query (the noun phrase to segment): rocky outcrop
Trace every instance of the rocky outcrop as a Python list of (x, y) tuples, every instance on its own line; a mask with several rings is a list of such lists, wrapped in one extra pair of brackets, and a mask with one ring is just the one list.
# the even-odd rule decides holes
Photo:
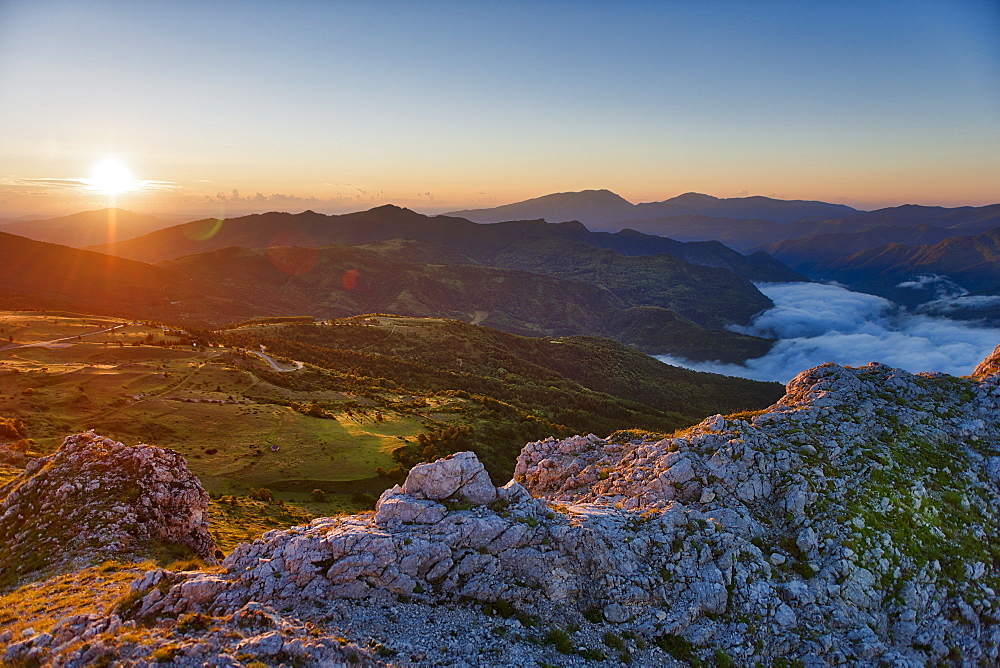
[(973, 377), (983, 377), (1000, 372), (1000, 346), (997, 346), (990, 355), (977, 365), (972, 374)]
[[(267, 533), (253, 543), (240, 545), (224, 562), (225, 573), (150, 573), (133, 585), (134, 602), (121, 614), (132, 621), (205, 614), (228, 620), (250, 601), (359, 636), (388, 623), (399, 631), (379, 639), (404, 664), (455, 658), (441, 650), (449, 635), (428, 630), (437, 611), (446, 609), (462, 623), (446, 632), (475, 638), (474, 654), (461, 660), (472, 664), (517, 665), (543, 659), (517, 644), (539, 645), (525, 622), (509, 626), (484, 613), (518, 612), (544, 624), (579, 627), (572, 639), (631, 634), (650, 646), (631, 658), (639, 665), (664, 665), (671, 658), (725, 656), (740, 666), (796, 659), (807, 665), (841, 664), (919, 666), (939, 662), (996, 664), (1000, 648), (999, 545), (1000, 469), (1000, 374), (986, 372), (974, 378), (909, 373), (876, 363), (856, 370), (827, 364), (802, 373), (788, 384), (786, 397), (766, 411), (712, 418), (661, 441), (618, 435), (547, 439), (524, 446), (512, 481), (497, 489), (471, 452), (413, 468), (404, 484), (383, 493), (373, 514), (314, 520), (311, 525)], [(494, 626), (494, 634), (477, 634), (481, 626)]]
[(169, 545), (183, 545), (209, 563), (215, 563), (215, 545), (208, 532), (208, 496), (181, 456), (173, 451), (146, 445), (128, 446), (89, 432), (68, 437), (54, 454), (29, 461), (23, 473), (0, 489), (0, 536), (4, 536), (0, 562), (3, 584), (11, 584), (32, 571), (63, 571), (111, 559), (134, 559), (148, 556), (153, 548)]

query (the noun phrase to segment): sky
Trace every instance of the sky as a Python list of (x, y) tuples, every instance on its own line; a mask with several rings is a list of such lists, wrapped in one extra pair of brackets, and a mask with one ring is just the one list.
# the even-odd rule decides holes
[[(144, 213), (220, 216), (266, 210), (344, 212), (390, 203), (428, 213), (504, 204), (555, 192), (607, 187), (633, 202), (659, 201), (691, 190), (721, 197), (756, 195), (838, 202), (866, 209), (902, 204), (981, 205), (1000, 201), (1000, 4), (993, 0), (869, 1), (477, 2), (310, 2), (86, 0), (0, 0), (0, 217), (68, 213), (112, 204)], [(129, 173), (130, 191), (109, 194), (93, 172), (108, 160)]]
[(759, 314), (749, 326), (732, 328), (743, 333), (778, 339), (767, 355), (739, 365), (714, 362), (694, 362), (671, 356), (656, 356), (663, 362), (696, 370), (785, 383), (801, 371), (831, 361), (848, 366), (862, 366), (877, 361), (912, 372), (932, 371), (958, 376), (971, 374), (976, 365), (992, 352), (998, 341), (998, 330), (973, 321), (958, 321), (936, 316), (947, 311), (947, 304), (974, 308), (976, 303), (995, 305), (997, 297), (974, 297), (961, 290), (948, 294), (940, 293), (933, 313), (917, 314), (907, 312), (882, 297), (851, 291), (839, 286), (814, 283), (773, 283), (757, 285), (759, 289), (773, 301), (776, 306)]

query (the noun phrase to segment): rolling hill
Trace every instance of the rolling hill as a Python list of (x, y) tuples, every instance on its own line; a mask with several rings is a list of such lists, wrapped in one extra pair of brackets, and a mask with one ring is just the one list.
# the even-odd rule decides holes
[[(432, 262), (434, 249), (415, 242), (392, 241), (358, 246), (330, 246), (314, 249), (282, 247), (267, 249), (228, 248), (164, 262), (157, 265), (175, 274), (195, 276), (226, 296), (217, 306), (229, 314), (250, 304), (252, 315), (308, 314), (323, 318), (377, 312), (426, 317), (446, 317), (489, 326), (524, 335), (598, 335), (631, 344), (653, 355), (669, 349), (693, 359), (741, 360), (766, 354), (772, 341), (729, 332), (718, 326), (722, 312), (748, 317), (769, 305), (751, 285), (722, 270), (687, 265), (668, 256), (630, 257), (588, 247), (592, 254), (586, 266), (573, 264), (565, 277), (525, 270)], [(677, 289), (677, 285), (715, 285), (716, 291), (702, 296), (697, 289)], [(545, 258), (520, 256), (524, 265), (544, 264)], [(405, 260), (415, 254), (423, 258), (422, 263)], [(622, 286), (617, 276), (631, 277)]]
[[(300, 391), (336, 390), (357, 393), (377, 403), (404, 393), (418, 397), (444, 397), (451, 402), (464, 400), (473, 404), (457, 424), (473, 426), (465, 445), (473, 447), (491, 470), (510, 476), (517, 450), (525, 439), (542, 438), (554, 427), (565, 433), (601, 432), (630, 427), (665, 431), (689, 424), (704, 413), (763, 408), (783, 393), (780, 385), (696, 372), (669, 366), (612, 341), (590, 337), (530, 338), (462, 322), (385, 316), (365, 316), (323, 324), (283, 324), (272, 326), (245, 326), (208, 334), (215, 342), (252, 349), (263, 343), (269, 352), (308, 363), (327, 371), (285, 375), (276, 380)], [(431, 455), (412, 445), (395, 455), (408, 466)], [(451, 452), (447, 438), (435, 444), (440, 454)], [(430, 416), (429, 408), (417, 412)]]
[(565, 251), (570, 253), (584, 245), (612, 250), (628, 255), (649, 255), (667, 253), (692, 264), (724, 268), (751, 280), (802, 280), (801, 276), (764, 255), (744, 256), (720, 244), (685, 244), (674, 240), (631, 231), (615, 234), (591, 231), (579, 223), (550, 224), (538, 219), (491, 224), (477, 224), (463, 218), (444, 216), (425, 216), (403, 208), (387, 205), (366, 211), (336, 216), (329, 216), (308, 211), (299, 214), (277, 213), (258, 214), (223, 220), (206, 219), (163, 229), (132, 240), (92, 247), (97, 251), (148, 262), (154, 262), (228, 247), (263, 248), (274, 246), (294, 246), (313, 247), (335, 244), (359, 244), (396, 239), (421, 241), (450, 249), (470, 262), (507, 267), (495, 259), (501, 255), (509, 256), (529, 245), (527, 241), (549, 245), (568, 241)]
[(0, 225), (0, 231), (42, 241), (80, 248), (130, 239), (174, 224), (152, 216), (142, 215), (123, 209), (110, 208), (101, 210), (89, 211), (56, 218), (4, 223)]
[[(266, 249), (227, 248), (154, 265), (0, 233), (0, 307), (21, 309), (42, 308), (68, 309), (207, 328), (255, 317), (296, 314), (330, 318), (370, 312), (390, 312), (413, 316), (454, 318), (530, 335), (601, 335), (628, 343), (654, 354), (678, 354), (697, 359), (736, 361), (766, 354), (772, 341), (736, 334), (717, 327), (722, 311), (747, 317), (771, 304), (752, 285), (724, 270), (689, 265), (668, 255), (630, 257), (588, 246), (583, 249), (595, 256), (586, 272), (570, 277), (460, 263), (465, 258), (445, 248), (413, 242), (384, 242), (367, 247), (339, 246), (319, 248), (277, 247)], [(719, 287), (710, 300), (678, 291), (676, 285), (661, 279), (681, 276), (692, 285), (711, 284)], [(634, 284), (614, 285), (616, 270), (635, 278)]]

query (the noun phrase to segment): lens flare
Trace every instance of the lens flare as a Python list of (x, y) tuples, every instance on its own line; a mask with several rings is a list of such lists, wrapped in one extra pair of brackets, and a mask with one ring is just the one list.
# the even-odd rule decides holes
[(345, 289), (349, 291), (353, 290), (357, 281), (359, 274), (359, 269), (349, 269), (342, 275), (342, 282)]
[(213, 218), (193, 222), (183, 228), (183, 233), (189, 238), (196, 241), (205, 241), (210, 239), (216, 235), (223, 227), (223, 220)]

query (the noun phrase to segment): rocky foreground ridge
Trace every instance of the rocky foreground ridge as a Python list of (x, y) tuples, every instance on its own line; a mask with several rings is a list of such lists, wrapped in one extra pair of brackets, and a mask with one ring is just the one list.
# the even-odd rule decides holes
[[(169, 647), (169, 659), (180, 665), (241, 665), (257, 659), (273, 664), (528, 665), (540, 661), (562, 665), (664, 665), (673, 659), (776, 663), (922, 666), (932, 663), (995, 665), (1000, 647), (1000, 535), (1000, 348), (969, 378), (909, 373), (877, 363), (853, 370), (829, 364), (805, 371), (788, 384), (786, 397), (765, 411), (710, 419), (661, 441), (623, 433), (529, 443), (518, 458), (514, 480), (496, 488), (471, 452), (413, 467), (404, 484), (384, 492), (374, 513), (319, 520), (236, 547), (217, 572), (150, 571), (131, 585), (132, 594), (112, 615), (68, 619), (50, 633), (20, 638), (7, 649), (8, 661), (32, 657), (62, 665), (82, 665), (104, 657), (142, 665)], [(121, 629), (151, 628), (142, 643), (122, 641)]]
[(208, 531), (208, 496), (197, 477), (188, 470), (185, 459), (173, 451), (146, 445), (127, 446), (90, 432), (69, 436), (53, 455), (29, 460), (22, 474), (0, 490), (0, 586), (9, 584), (29, 574), (63, 571), (112, 558), (126, 559), (143, 557), (157, 549), (182, 548), (214, 564), (216, 547)]

